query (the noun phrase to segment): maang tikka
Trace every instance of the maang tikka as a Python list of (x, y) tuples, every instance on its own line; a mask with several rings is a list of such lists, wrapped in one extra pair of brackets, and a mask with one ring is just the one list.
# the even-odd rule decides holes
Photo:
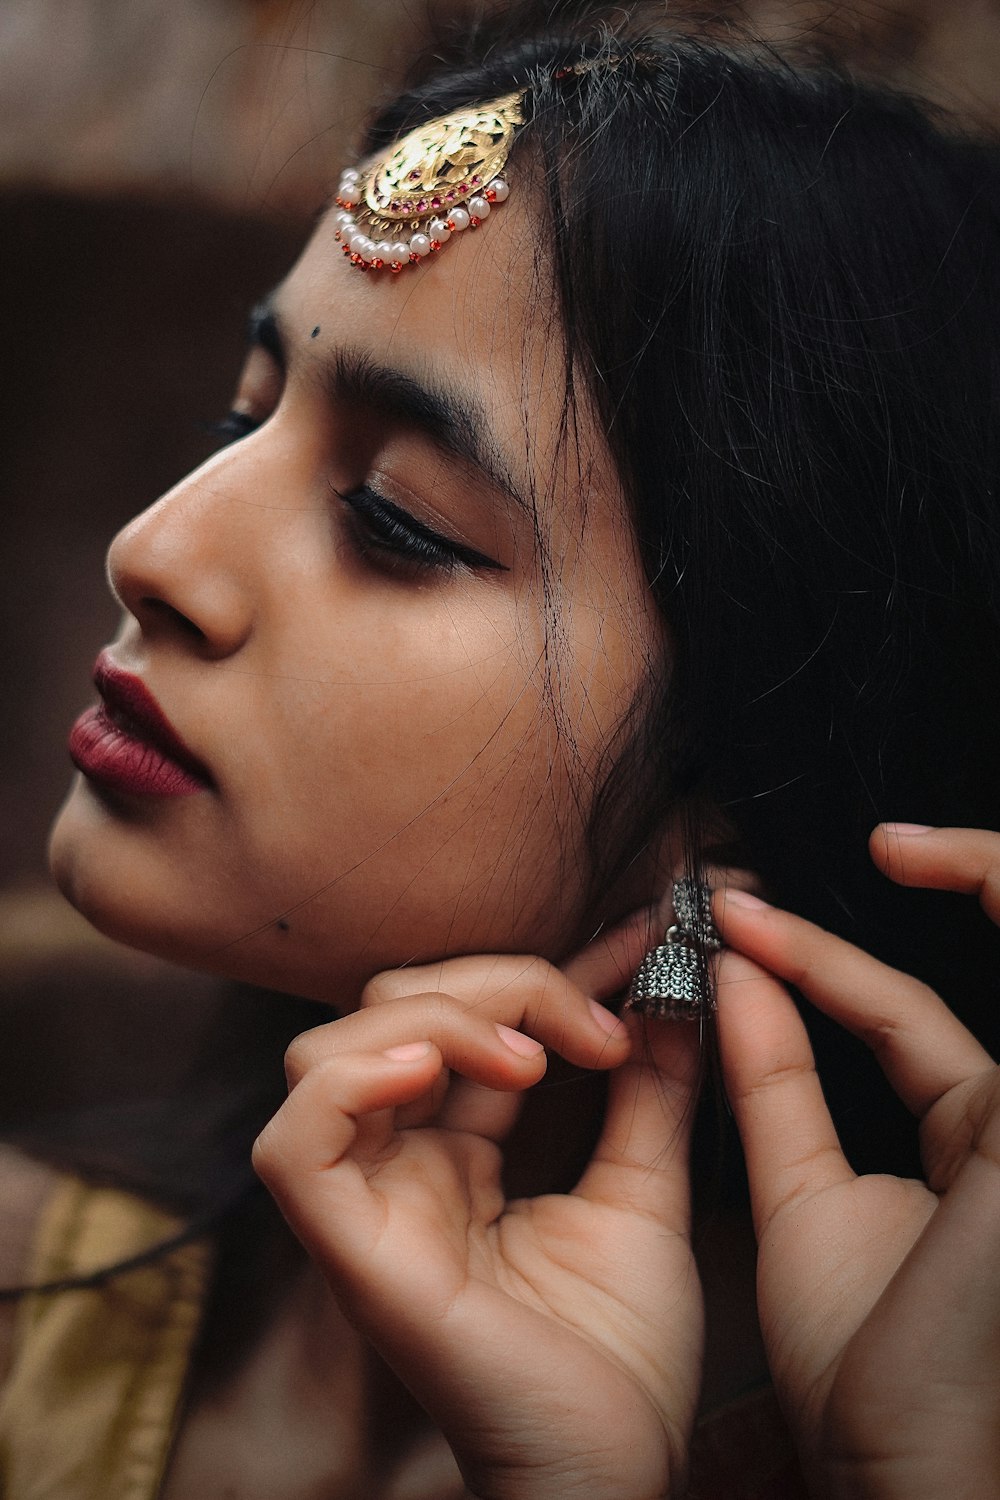
[(666, 932), (664, 943), (647, 953), (632, 981), (624, 1009), (652, 1017), (671, 1019), (700, 1019), (715, 1010), (715, 1001), (706, 969), (706, 954), (720, 950), (722, 943), (712, 917), (710, 887), (685, 876), (674, 883), (672, 895), (676, 921)]
[(362, 269), (396, 273), (440, 250), (453, 236), (465, 230), (478, 228), (498, 205), (506, 201), (510, 189), (502, 175), (518, 126), (523, 123), (523, 89), (484, 105), (463, 108), (419, 126), (396, 143), (385, 157), (343, 172), (336, 197), (335, 235), (352, 264)]

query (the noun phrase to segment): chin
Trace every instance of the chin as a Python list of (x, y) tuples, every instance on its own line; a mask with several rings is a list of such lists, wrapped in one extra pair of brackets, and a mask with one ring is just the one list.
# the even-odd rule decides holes
[(208, 883), (215, 896), (197, 893), (192, 880), (173, 862), (150, 857), (150, 845), (135, 840), (107, 814), (84, 781), (76, 781), (54, 822), (48, 846), (49, 870), (60, 893), (97, 931), (116, 942), (183, 967), (227, 979), (329, 1002), (329, 960), (320, 966), (276, 924), (255, 921), (252, 914), (241, 920), (233, 909), (232, 890), (216, 881)]
[(72, 847), (60, 840), (57, 828), (51, 837), (49, 851), (49, 867), (56, 886), (65, 899), (101, 934), (119, 943), (187, 967), (202, 968), (188, 945), (178, 944), (174, 936), (143, 919), (133, 906), (122, 903), (120, 886), (106, 873), (104, 879), (93, 879), (86, 862), (74, 857)]
[(113, 824), (106, 818), (83, 779), (78, 776), (56, 817), (49, 837), (48, 858), (50, 873), (61, 894), (97, 930), (114, 941), (189, 968), (211, 969), (203, 960), (212, 947), (221, 947), (217, 932), (193, 934), (170, 920), (169, 904), (161, 883), (126, 846), (120, 848)]

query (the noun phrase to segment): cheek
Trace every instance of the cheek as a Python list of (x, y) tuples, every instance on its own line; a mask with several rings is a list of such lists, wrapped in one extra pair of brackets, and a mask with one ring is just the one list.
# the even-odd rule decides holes
[(338, 945), (341, 960), (377, 967), (468, 949), (558, 945), (576, 893), (563, 874), (567, 857), (578, 870), (579, 814), (571, 799), (547, 683), (541, 618), (536, 599), (526, 592), (520, 600), (481, 589), (451, 599), (451, 609), (422, 607), (397, 619), (387, 610), (372, 629), (343, 627), (334, 660), (314, 653), (304, 682), (291, 683), (276, 698), (269, 752), (253, 769), (260, 786), (255, 797), (244, 787), (236, 805), (257, 810), (234, 839), (267, 887), (273, 913), (296, 905), (295, 930), (303, 944)]
[(617, 511), (601, 505), (577, 520), (574, 531), (564, 527), (559, 532), (559, 552), (563, 566), (550, 612), (554, 621), (551, 655), (558, 671), (559, 705), (578, 801), (591, 806), (621, 728), (628, 723), (641, 695), (669, 651), (668, 635), (648, 589), (630, 524)]

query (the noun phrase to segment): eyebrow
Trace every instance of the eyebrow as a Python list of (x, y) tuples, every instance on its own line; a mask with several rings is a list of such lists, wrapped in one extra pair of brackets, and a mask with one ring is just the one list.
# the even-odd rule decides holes
[[(502, 492), (529, 515), (534, 512), (515, 484), (510, 468), (492, 436), (487, 415), (479, 402), (430, 376), (418, 375), (378, 362), (366, 349), (348, 345), (331, 350), (321, 361), (323, 381), (333, 401), (363, 407), (390, 424), (409, 428), (424, 435), (439, 451), (479, 470), (490, 486)], [(287, 367), (287, 345), (274, 304), (269, 298), (251, 311), (248, 328), (248, 343), (264, 348), (284, 371)]]

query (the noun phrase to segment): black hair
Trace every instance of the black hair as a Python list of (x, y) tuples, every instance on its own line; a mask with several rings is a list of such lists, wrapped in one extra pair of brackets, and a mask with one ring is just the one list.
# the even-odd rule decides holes
[[(1000, 935), (961, 897), (894, 888), (870, 866), (865, 837), (879, 818), (1000, 828), (1000, 784), (994, 768), (1000, 713), (1000, 625), (997, 614), (998, 185), (997, 152), (944, 129), (914, 104), (858, 84), (829, 66), (795, 66), (764, 47), (679, 36), (616, 9), (617, 24), (546, 27), (505, 47), (474, 41), (378, 113), (365, 149), (385, 145), (422, 120), (523, 87), (526, 119), (510, 161), (511, 183), (530, 182), (541, 255), (554, 278), (570, 405), (584, 401), (596, 412), (634, 519), (648, 580), (669, 636), (590, 796), (595, 882), (612, 880), (665, 820), (683, 808), (690, 868), (719, 857), (755, 868), (772, 897), (934, 985), (990, 1047), (999, 1041)], [(809, 1016), (823, 1076), (846, 1147), (858, 1168), (913, 1170), (912, 1133), (864, 1049), (833, 1026)], [(167, 1196), (204, 1213), (204, 1194), (177, 1184)], [(226, 1175), (263, 1120), (255, 1117), (226, 1157)], [(140, 1173), (116, 1170), (117, 1181), (153, 1187)]]
[[(761, 46), (734, 46), (653, 31), (618, 11), (617, 25), (543, 33), (421, 82), (376, 118), (365, 149), (382, 146), (423, 119), (524, 87), (526, 122), (513, 149), (511, 176), (529, 167), (544, 257), (553, 270), (565, 343), (568, 401), (584, 398), (597, 413), (633, 514), (649, 583), (669, 631), (668, 662), (657, 664), (614, 748), (595, 801), (590, 840), (602, 879), (624, 866), (669, 814), (685, 809), (689, 864), (729, 858), (757, 870), (772, 898), (932, 983), (988, 1043), (997, 1045), (998, 934), (959, 897), (895, 888), (871, 866), (866, 837), (879, 819), (999, 828), (1000, 626), (997, 615), (1000, 182), (996, 150), (935, 125), (916, 104), (862, 85), (827, 66), (798, 68)], [(897, 1166), (913, 1167), (906, 1130), (873, 1065), (849, 1037), (810, 1018), (846, 1146), (858, 1165), (886, 1164), (886, 1133), (898, 1137)]]

